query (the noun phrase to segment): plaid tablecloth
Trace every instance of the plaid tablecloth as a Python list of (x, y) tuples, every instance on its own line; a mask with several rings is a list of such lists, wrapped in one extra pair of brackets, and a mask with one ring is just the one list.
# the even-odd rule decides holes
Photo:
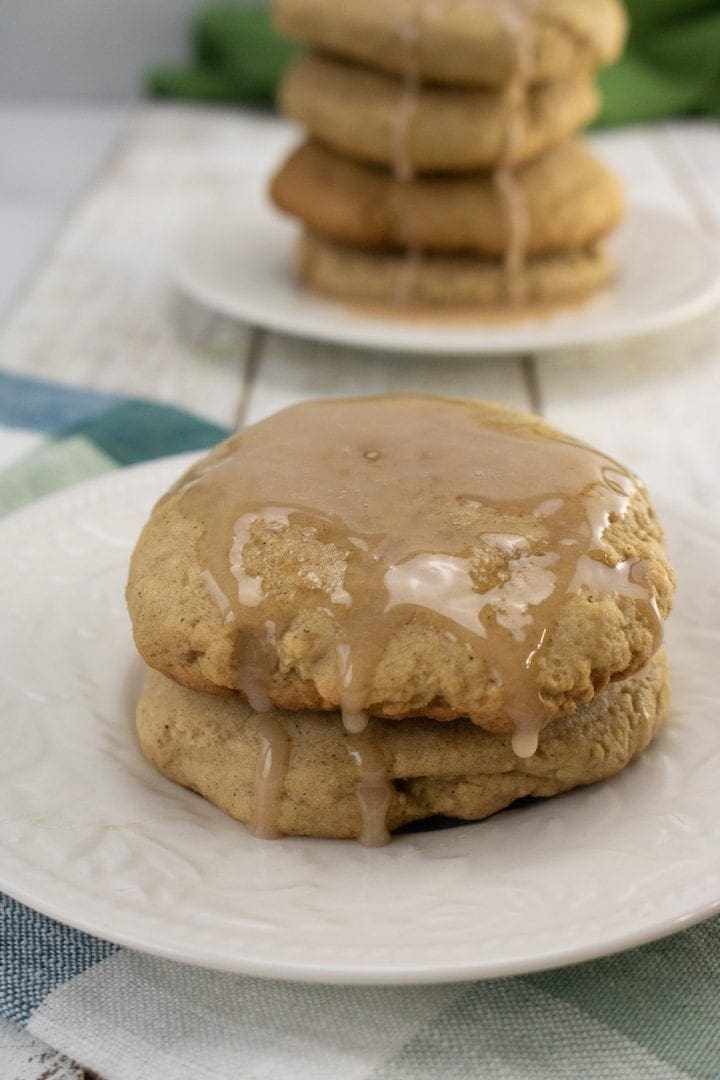
[[(0, 1015), (108, 1080), (421, 1080), (432, 1077), (444, 1080), (580, 1080), (720, 1078), (720, 923), (717, 919), (650, 946), (577, 967), (520, 978), (436, 987), (356, 988), (286, 984), (199, 970), (132, 952), (65, 927), (0, 895)], [(52, 490), (141, 460), (209, 445), (225, 434), (221, 428), (169, 407), (0, 375), (0, 512), (6, 513)], [(50, 1054), (45, 1080), (68, 1075)]]

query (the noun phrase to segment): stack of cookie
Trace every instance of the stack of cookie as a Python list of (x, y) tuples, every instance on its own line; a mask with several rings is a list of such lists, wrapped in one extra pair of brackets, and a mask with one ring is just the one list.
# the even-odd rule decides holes
[(523, 413), (486, 403), (407, 396), (311, 402), (288, 409), (233, 436), (191, 469), (155, 507), (133, 555), (127, 593), (137, 647), (151, 671), (137, 711), (141, 749), (160, 772), (211, 800), (262, 837), (285, 834), (359, 838), (370, 846), (384, 843), (392, 829), (436, 814), (477, 821), (524, 796), (545, 796), (603, 779), (622, 769), (649, 743), (665, 711), (668, 690), (660, 627), (670, 608), (674, 583), (657, 520), (642, 485), (616, 462)]
[(594, 118), (599, 103), (593, 77), (597, 68), (617, 58), (625, 36), (625, 16), (619, 0), (315, 0), (275, 0), (277, 28), (312, 47), (288, 73), (279, 92), (281, 108), (305, 127), (310, 137), (284, 164), (271, 184), (275, 204), (304, 223), (297, 264), (301, 278), (317, 290), (351, 300), (400, 305), (486, 307), (564, 302), (589, 294), (609, 281), (613, 269), (601, 241), (619, 222), (624, 201), (616, 179), (575, 134)]

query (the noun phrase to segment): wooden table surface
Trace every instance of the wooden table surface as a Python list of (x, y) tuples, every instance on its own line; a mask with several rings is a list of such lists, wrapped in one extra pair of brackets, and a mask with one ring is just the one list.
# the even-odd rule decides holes
[[(296, 135), (288, 123), (240, 111), (149, 105), (132, 114), (112, 109), (0, 109), (0, 140), (8, 152), (0, 166), (0, 242), (5, 252), (0, 280), (0, 308), (6, 300), (5, 322), (0, 331), (0, 367), (7, 370), (176, 403), (229, 426), (256, 420), (286, 404), (309, 397), (412, 391), (484, 397), (528, 408), (625, 462), (643, 477), (652, 492), (718, 509), (720, 498), (720, 310), (671, 331), (626, 343), (474, 361), (375, 354), (291, 339), (233, 323), (177, 296), (169, 284), (175, 259), (194, 221), (207, 209), (232, 198), (240, 175), (261, 186)], [(635, 194), (681, 214), (720, 244), (720, 126), (711, 123), (691, 122), (606, 133), (592, 139), (597, 149), (624, 180), (631, 200)], [(0, 1076), (36, 1080), (49, 1067), (41, 1049), (18, 1041), (11, 1029), (0, 1026)], [(71, 1063), (59, 1064), (52, 1080), (81, 1076)]]

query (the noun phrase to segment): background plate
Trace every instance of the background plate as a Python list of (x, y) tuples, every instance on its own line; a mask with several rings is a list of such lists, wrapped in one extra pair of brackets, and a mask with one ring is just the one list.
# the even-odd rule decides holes
[(388, 848), (368, 851), (355, 842), (294, 839), (263, 843), (198, 796), (158, 776), (140, 755), (131, 721), (142, 672), (133, 650), (123, 594), (129, 552), (153, 502), (190, 460), (186, 456), (123, 471), (51, 497), (1, 524), (0, 602), (4, 616), (0, 630), (0, 888), (49, 915), (113, 941), (167, 957), (225, 970), (278, 977), (348, 983), (393, 983), (478, 978), (530, 971), (595, 957), (669, 933), (720, 909), (720, 733), (716, 669), (720, 638), (720, 589), (716, 567), (720, 528), (701, 512), (661, 507), (682, 584), (668, 636), (674, 676), (673, 716), (660, 738), (636, 764), (609, 782), (496, 816), (484, 823), (396, 838)]
[(665, 329), (708, 310), (720, 300), (720, 256), (696, 227), (665, 209), (636, 203), (610, 245), (620, 271), (615, 285), (579, 307), (553, 316), (499, 323), (443, 314), (437, 319), (371, 316), (349, 306), (320, 298), (300, 286), (293, 277), (293, 249), (298, 232), (297, 226), (272, 209), (248, 183), (248, 190), (196, 227), (180, 260), (175, 282), (182, 290), (211, 309), (253, 325), (302, 337), (375, 349), (445, 355), (509, 354), (571, 347), (620, 339)]

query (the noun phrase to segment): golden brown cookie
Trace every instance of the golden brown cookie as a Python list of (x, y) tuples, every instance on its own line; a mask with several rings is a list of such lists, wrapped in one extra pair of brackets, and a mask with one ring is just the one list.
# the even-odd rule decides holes
[[(427, 252), (409, 257), (400, 252), (377, 251), (335, 243), (306, 232), (298, 243), (296, 263), (300, 279), (314, 290), (327, 296), (353, 303), (370, 304), (387, 309), (418, 311), (430, 315), (432, 309), (465, 309), (469, 312), (488, 309), (508, 319), (508, 276), (501, 260), (461, 253), (440, 254)], [(612, 261), (603, 245), (593, 245), (579, 250), (532, 256), (527, 260), (513, 282), (523, 299), (524, 308), (570, 304), (581, 301), (611, 282), (615, 271)]]
[[(525, 760), (516, 758), (507, 735), (490, 735), (463, 719), (442, 725), (423, 718), (398, 724), (373, 718), (362, 739), (370, 740), (389, 777), (388, 827), (393, 830), (409, 822), (437, 815), (472, 820), (482, 819), (526, 796), (545, 797), (615, 775), (649, 744), (666, 712), (668, 695), (667, 667), (662, 651), (643, 671), (602, 691), (591, 703), (580, 707), (573, 717), (557, 720), (543, 731), (536, 754)], [(152, 671), (137, 710), (137, 728), (143, 753), (163, 775), (194, 790), (240, 821), (251, 821), (257, 808), (256, 774), (264, 719), (240, 699), (225, 699), (188, 690)], [(338, 714), (275, 712), (270, 719), (287, 741), (287, 766), (279, 777), (274, 823), (281, 834), (322, 837), (359, 837), (364, 826), (357, 791), (359, 777), (355, 739), (345, 733)]]
[[(275, 0), (274, 15), (279, 31), (321, 49), (394, 73), (404, 73), (408, 63), (407, 33), (415, 18), (418, 23), (418, 73), (426, 80), (444, 83), (478, 85), (500, 85), (510, 78), (517, 67), (518, 31), (528, 35), (530, 79), (535, 82), (573, 77), (613, 62), (619, 55), (626, 35), (626, 17), (620, 0), (540, 0), (532, 6), (500, 0), (392, 0)], [(532, 10), (526, 25), (512, 13), (523, 9), (523, 5)]]
[(612, 459), (558, 433), (530, 414), (488, 403), (408, 395), (301, 403), (238, 433), (197, 464), (156, 506), (132, 556), (127, 595), (137, 647), (147, 663), (192, 690), (247, 695), (256, 708), (343, 709), (351, 724), (363, 712), (386, 717), (424, 716), (445, 720), (466, 716), (491, 731), (518, 731), (527, 720), (535, 730), (590, 698), (608, 683), (638, 671), (658, 648), (662, 620), (670, 609), (674, 580), (655, 513), (640, 482)]
[(403, 114), (404, 85), (399, 78), (314, 53), (301, 58), (284, 76), (279, 99), (282, 110), (307, 128), (310, 134), (341, 153), (372, 163), (393, 166), (399, 156), (418, 172), (443, 172), (480, 170), (496, 164), (504, 156), (508, 165), (523, 162), (571, 137), (595, 117), (599, 104), (598, 93), (589, 77), (553, 81), (533, 87), (523, 103), (514, 140), (514, 153), (507, 157), (508, 106), (499, 90), (426, 85), (419, 90), (417, 101), (410, 113), (400, 149), (399, 119)]
[[(484, 173), (420, 177), (409, 183), (397, 183), (387, 170), (353, 161), (312, 140), (297, 149), (272, 181), (271, 194), (277, 206), (299, 219), (313, 232), (338, 243), (383, 249), (416, 245), (426, 250), (444, 252), (471, 251), (501, 257), (509, 245), (509, 227), (501, 194), (491, 175)], [(517, 178), (528, 219), (527, 254), (536, 254), (579, 249), (592, 244), (616, 227), (623, 212), (623, 197), (618, 181), (581, 141), (560, 146), (518, 169)]]

